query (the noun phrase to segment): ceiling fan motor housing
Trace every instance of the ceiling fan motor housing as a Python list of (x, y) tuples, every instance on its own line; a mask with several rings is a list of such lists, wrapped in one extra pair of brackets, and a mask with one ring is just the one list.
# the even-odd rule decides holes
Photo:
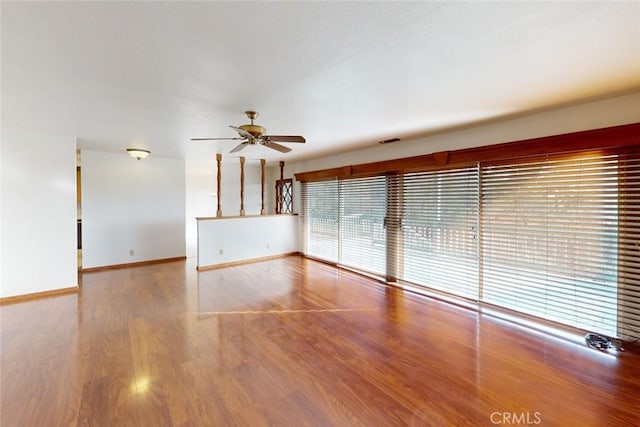
[(239, 128), (249, 133), (255, 137), (259, 137), (266, 133), (266, 129), (263, 127), (258, 125), (250, 124), (243, 124), (245, 125), (240, 125)]

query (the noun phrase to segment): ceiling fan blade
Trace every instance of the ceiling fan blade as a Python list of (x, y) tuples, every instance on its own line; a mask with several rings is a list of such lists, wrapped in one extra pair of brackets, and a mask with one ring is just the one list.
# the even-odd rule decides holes
[(232, 126), (230, 124), (230, 127), (240, 134), (243, 138), (246, 138), (251, 139), (255, 137), (250, 133), (238, 127)]
[(230, 153), (234, 153), (240, 151), (246, 147), (248, 143), (247, 142), (243, 142), (238, 145), (231, 150)]
[(263, 137), (272, 141), (284, 142), (295, 143), (305, 143), (306, 141), (304, 137), (302, 136), (295, 136), (275, 135), (264, 135)]
[(265, 142), (263, 145), (266, 147), (279, 151), (283, 153), (291, 152), (291, 148), (278, 144), (274, 142)]
[(191, 141), (201, 141), (220, 140), (241, 140), (245, 138), (236, 137), (232, 137), (230, 138), (190, 138)]

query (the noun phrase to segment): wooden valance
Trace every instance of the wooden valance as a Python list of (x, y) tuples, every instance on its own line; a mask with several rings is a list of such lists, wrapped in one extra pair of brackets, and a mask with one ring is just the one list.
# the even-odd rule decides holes
[(294, 175), (297, 181), (306, 182), (392, 173), (415, 172), (472, 164), (479, 162), (523, 158), (539, 155), (601, 149), (640, 144), (640, 123), (624, 125), (517, 141), (457, 150), (440, 152), (417, 156), (370, 163), (299, 173)]

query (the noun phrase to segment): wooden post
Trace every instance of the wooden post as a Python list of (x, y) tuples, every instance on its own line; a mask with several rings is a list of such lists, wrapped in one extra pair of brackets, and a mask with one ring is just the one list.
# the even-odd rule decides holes
[(279, 185), (275, 186), (280, 189), (277, 192), (277, 213), (282, 214), (283, 212), (283, 201), (284, 195), (283, 195), (284, 173), (284, 168), (285, 164), (284, 160), (279, 162), (280, 170), (280, 178)]
[(222, 154), (216, 154), (217, 170), (217, 211), (216, 216), (218, 217), (222, 217), (221, 202), (221, 166)]
[(261, 215), (265, 215), (265, 197), (264, 199), (265, 193), (265, 168), (266, 160), (264, 159), (260, 159), (261, 167)]
[(245, 157), (240, 156), (240, 179), (241, 183), (240, 188), (240, 216), (245, 216), (244, 197), (244, 180), (245, 182), (244, 171)]

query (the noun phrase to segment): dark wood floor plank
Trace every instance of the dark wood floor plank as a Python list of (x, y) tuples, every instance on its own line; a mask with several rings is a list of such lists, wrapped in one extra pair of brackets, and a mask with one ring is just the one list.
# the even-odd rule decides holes
[(637, 425), (640, 402), (640, 355), (634, 350), (615, 355), (604, 354), (576, 343), (533, 331), (478, 312), (384, 286), (370, 279), (299, 257), (281, 259), (197, 273), (192, 260), (85, 274), (78, 294), (0, 306), (0, 425), (177, 426), (425, 426), (430, 425), (489, 426), (505, 413), (542, 421), (540, 425), (622, 426)]
[(107, 425), (109, 420), (109, 409), (108, 405), (109, 397), (109, 378), (105, 376), (85, 383), (83, 388), (80, 407), (77, 424), (79, 426), (94, 426)]

